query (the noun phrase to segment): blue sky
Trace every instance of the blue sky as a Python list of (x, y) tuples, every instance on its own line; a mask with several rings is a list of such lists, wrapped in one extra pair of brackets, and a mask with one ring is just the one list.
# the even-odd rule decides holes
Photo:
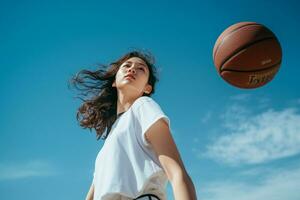
[[(300, 196), (297, 190), (300, 186), (300, 100), (299, 60), (300, 28), (299, 2), (295, 1), (246, 1), (121, 1), (1, 1), (0, 6), (0, 56), (1, 111), (0, 120), (0, 189), (1, 199), (40, 199), (49, 200), (84, 199), (90, 185), (96, 156), (104, 141), (96, 141), (94, 132), (81, 129), (75, 118), (76, 111), (81, 102), (74, 98), (75, 93), (67, 89), (67, 81), (81, 69), (96, 69), (98, 63), (109, 63), (133, 48), (146, 49), (152, 52), (156, 58), (160, 79), (153, 97), (170, 118), (172, 133), (188, 171), (194, 182), (199, 199), (208, 200), (225, 200), (280, 199), (298, 200)], [(283, 54), (283, 60), (280, 70), (272, 82), (260, 88), (252, 90), (239, 89), (228, 84), (218, 76), (212, 61), (212, 48), (219, 34), (230, 25), (242, 21), (254, 21), (264, 24), (274, 32), (281, 43)], [(172, 188), (168, 184), (169, 199), (173, 199)]]

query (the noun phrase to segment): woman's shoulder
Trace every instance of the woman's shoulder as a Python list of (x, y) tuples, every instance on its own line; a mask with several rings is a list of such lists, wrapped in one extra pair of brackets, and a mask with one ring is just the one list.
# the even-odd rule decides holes
[(147, 96), (140, 96), (142, 97), (138, 97), (133, 104), (133, 111), (136, 112), (142, 112), (157, 111), (161, 110), (161, 108), (159, 104), (151, 97)]
[(138, 100), (143, 102), (146, 101), (154, 101), (154, 99), (152, 97), (148, 96), (142, 96), (137, 99)]
[(142, 97), (138, 97), (135, 101), (134, 103), (136, 108), (139, 107), (144, 104), (150, 104), (148, 103), (153, 104), (157, 104), (157, 103), (152, 97), (146, 96), (140, 96)]
[(151, 107), (156, 106), (154, 107), (158, 106), (158, 105), (155, 100), (151, 97), (147, 96), (140, 96), (142, 97), (138, 97), (133, 103), (132, 106), (132, 110), (136, 111), (137, 110), (141, 108), (142, 107)]

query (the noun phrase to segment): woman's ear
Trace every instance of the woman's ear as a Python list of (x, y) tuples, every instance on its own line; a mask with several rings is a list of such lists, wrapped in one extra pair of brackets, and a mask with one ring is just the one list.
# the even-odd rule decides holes
[(144, 90), (144, 93), (149, 94), (150, 94), (152, 90), (152, 86), (149, 84), (147, 84)]
[(112, 87), (116, 87), (115, 80), (112, 85)]

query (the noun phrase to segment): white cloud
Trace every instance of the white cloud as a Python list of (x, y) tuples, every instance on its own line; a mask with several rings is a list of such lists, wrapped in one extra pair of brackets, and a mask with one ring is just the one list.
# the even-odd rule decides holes
[(300, 168), (297, 169), (276, 171), (276, 173), (271, 173), (260, 181), (256, 183), (237, 181), (230, 180), (226, 181), (213, 182), (203, 186), (199, 189), (197, 193), (200, 199), (207, 200), (255, 200), (253, 199), (261, 200), (265, 199), (280, 200), (286, 199), (291, 200), (299, 200), (300, 196), (298, 191), (300, 186)]
[(246, 100), (250, 98), (251, 95), (249, 94), (243, 93), (245, 94), (238, 94), (230, 97), (230, 99), (238, 101)]
[(201, 122), (204, 123), (208, 122), (211, 118), (212, 117), (212, 113), (213, 112), (209, 111), (201, 118)]
[(295, 100), (291, 103), (297, 104), (295, 105), (300, 105), (300, 98)]
[(218, 138), (210, 145), (207, 148), (206, 156), (231, 165), (244, 164), (254, 164), (263, 163), (272, 160), (295, 155), (300, 153), (300, 115), (295, 108), (290, 108), (280, 111), (275, 111), (271, 109), (258, 114), (251, 114), (249, 110), (244, 107), (237, 105), (232, 105), (222, 117), (224, 124), (224, 134)]
[(238, 176), (252, 176), (256, 177), (264, 175), (273, 173), (277, 173), (274, 169), (270, 168), (262, 167), (254, 167), (256, 168), (252, 168), (238, 172), (237, 171)]
[(38, 177), (51, 176), (56, 174), (56, 169), (55, 171), (54, 166), (49, 163), (44, 161), (34, 160), (35, 161), (30, 161), (22, 163), (10, 163), (8, 164), (0, 163), (0, 180), (8, 180), (25, 178), (32, 177)]
[(239, 104), (248, 102), (249, 103), (257, 102), (256, 105), (257, 108), (266, 108), (270, 106), (271, 99), (263, 95), (255, 96), (252, 95), (248, 93), (242, 93), (244, 94), (239, 94), (231, 96), (228, 98), (234, 102)]

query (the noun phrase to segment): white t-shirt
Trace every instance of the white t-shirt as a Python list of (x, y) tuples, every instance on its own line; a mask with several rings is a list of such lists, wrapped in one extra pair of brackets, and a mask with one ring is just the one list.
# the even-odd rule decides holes
[(129, 200), (137, 197), (142, 194), (149, 193), (155, 194), (163, 200), (167, 200), (166, 193), (167, 177), (160, 164), (150, 143), (148, 143), (145, 137), (145, 132), (157, 121), (162, 118), (167, 122), (170, 129), (170, 120), (164, 113), (156, 102), (151, 97), (143, 96), (135, 100), (128, 110), (125, 112), (115, 121), (105, 142), (98, 154), (95, 163), (95, 167), (93, 180), (94, 188), (94, 200)]

